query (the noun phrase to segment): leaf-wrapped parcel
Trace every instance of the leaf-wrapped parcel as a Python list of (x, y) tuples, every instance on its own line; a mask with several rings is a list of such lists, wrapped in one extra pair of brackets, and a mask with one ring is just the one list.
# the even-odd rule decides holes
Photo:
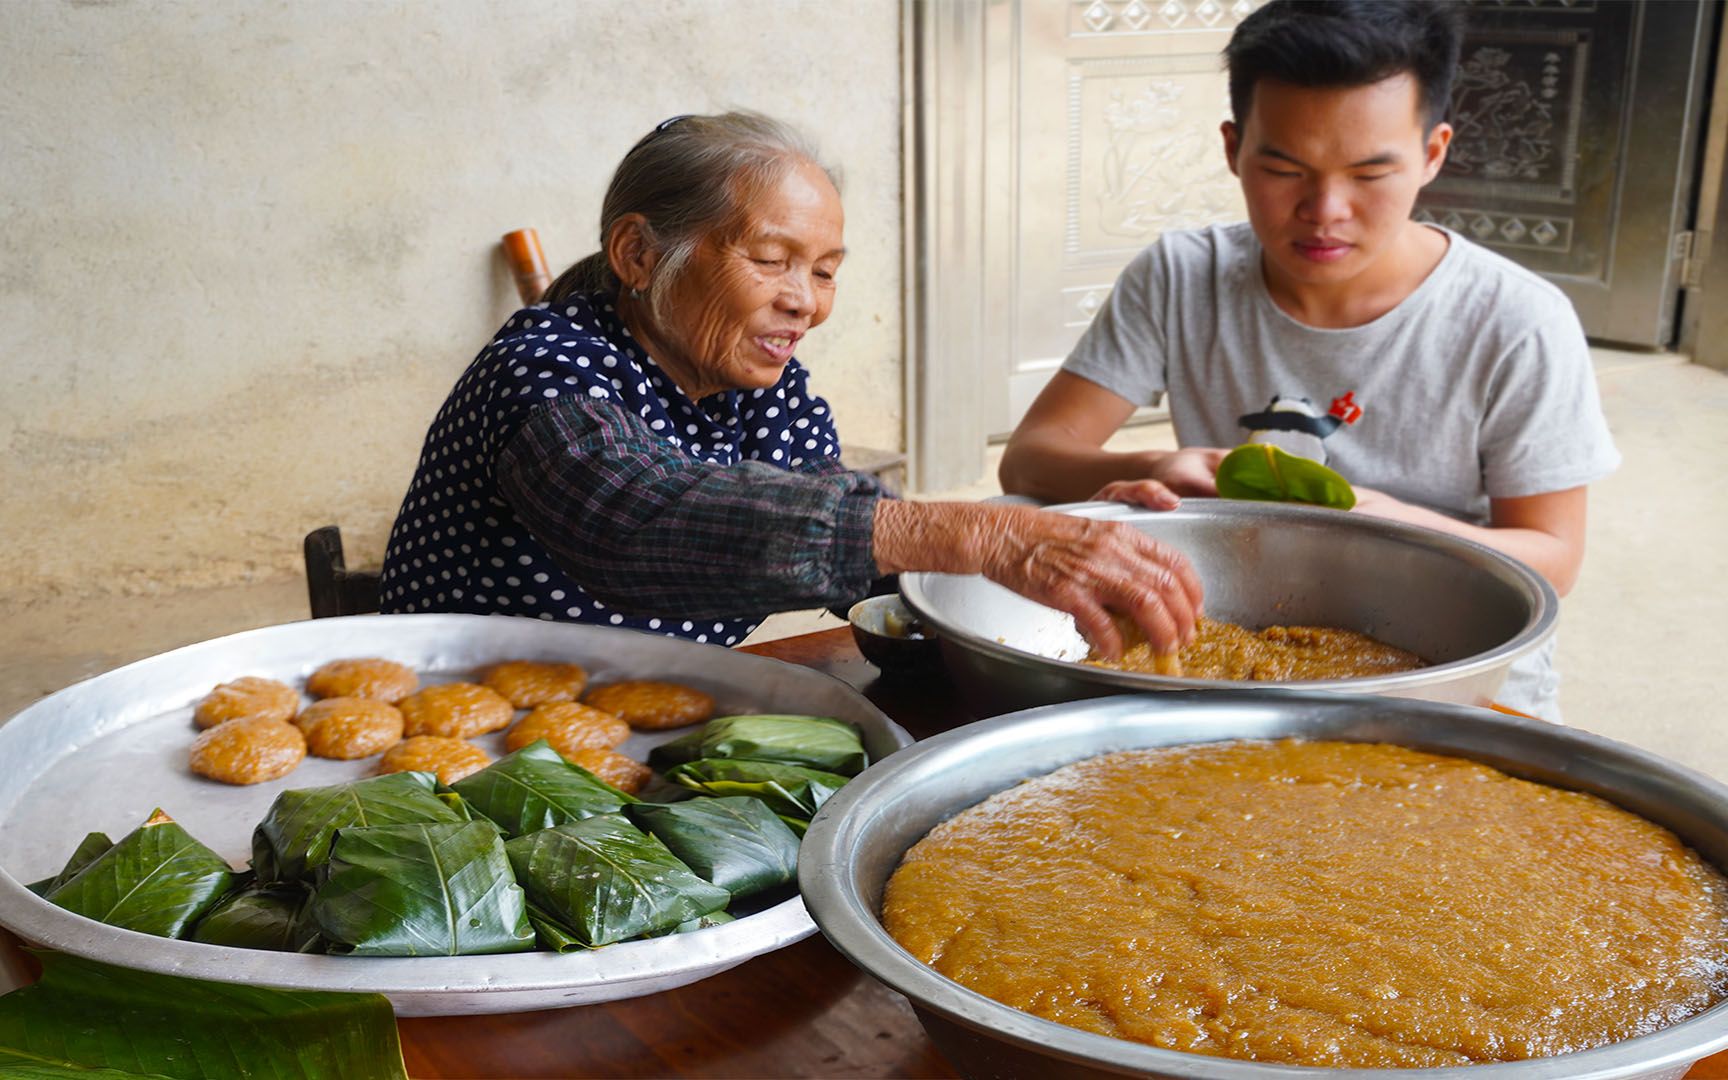
[(310, 951), (319, 937), (318, 927), (310, 915), (311, 891), (300, 884), (265, 886), (250, 884), (236, 890), (224, 897), (201, 918), (189, 936), (191, 940), (214, 945), (288, 952)]
[(808, 821), (824, 802), (848, 782), (848, 777), (800, 766), (761, 761), (728, 759), (701, 759), (676, 766), (665, 773), (667, 779), (705, 794), (720, 796), (742, 795), (760, 799), (780, 816)]
[(795, 880), (800, 839), (763, 801), (747, 796), (693, 799), (669, 804), (639, 803), (626, 808), (626, 817), (659, 840), (682, 862), (702, 878), (729, 891), (736, 900)]
[(649, 764), (662, 769), (700, 759), (742, 759), (788, 763), (846, 776), (855, 776), (870, 763), (858, 730), (844, 721), (824, 717), (777, 714), (754, 714), (715, 718), (696, 731), (656, 747), (649, 754)]
[(45, 899), (63, 908), (107, 924), (159, 936), (176, 938), (185, 936), (190, 926), (232, 888), (238, 876), (224, 859), (191, 836), (159, 808), (140, 827), (89, 861), (81, 870), (46, 894)]
[(91, 832), (85, 836), (64, 865), (61, 871), (52, 877), (28, 884), (27, 888), (39, 896), (44, 896), (69, 880), (96, 858), (113, 846), (113, 841), (103, 832)]
[(538, 912), (583, 945), (594, 947), (671, 929), (722, 909), (731, 901), (731, 893), (698, 877), (661, 843), (618, 815), (601, 815), (527, 834), (504, 844), (512, 866)]
[(344, 828), (428, 822), (459, 822), (467, 819), (435, 794), (436, 778), (429, 772), (401, 772), (328, 787), (281, 791), (254, 832), (252, 865), (260, 883), (299, 881), (311, 884), (314, 873), (328, 858), (333, 834)]
[(600, 814), (616, 813), (636, 799), (600, 779), (592, 773), (567, 761), (544, 740), (537, 740), (452, 785), (468, 806), (498, 825), (509, 838)]
[(406, 956), (504, 953), (533, 949), (534, 935), (527, 919), (524, 893), (512, 874), (500, 835), (490, 821), (420, 823), (346, 828), (337, 832), (312, 902), (311, 914), (332, 953), (374, 956)]

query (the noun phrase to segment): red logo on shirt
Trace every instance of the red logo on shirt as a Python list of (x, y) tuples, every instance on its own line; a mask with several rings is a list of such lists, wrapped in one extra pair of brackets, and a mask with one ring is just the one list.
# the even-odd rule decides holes
[(1362, 417), (1365, 410), (1353, 400), (1354, 391), (1350, 391), (1332, 400), (1329, 410), (1329, 415), (1339, 418), (1346, 424), (1353, 424)]

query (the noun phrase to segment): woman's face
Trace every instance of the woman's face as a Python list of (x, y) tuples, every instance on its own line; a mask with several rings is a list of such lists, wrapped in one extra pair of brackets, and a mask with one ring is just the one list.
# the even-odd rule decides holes
[(666, 299), (663, 322), (651, 336), (661, 348), (654, 356), (692, 400), (723, 390), (767, 388), (775, 385), (803, 335), (826, 319), (832, 307), (836, 273), (843, 258), (843, 214), (838, 193), (820, 167), (802, 161), (777, 184), (761, 193), (745, 210), (741, 227), (704, 237)]

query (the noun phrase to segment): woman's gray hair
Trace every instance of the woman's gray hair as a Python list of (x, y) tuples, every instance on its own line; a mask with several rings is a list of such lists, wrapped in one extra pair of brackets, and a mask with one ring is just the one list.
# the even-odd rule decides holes
[(715, 115), (682, 116), (664, 122), (637, 142), (617, 167), (603, 199), (599, 231), (601, 248), (564, 271), (549, 287), (543, 299), (556, 303), (579, 291), (617, 291), (621, 283), (611, 268), (605, 247), (613, 227), (625, 214), (641, 214), (645, 220), (647, 239), (660, 253), (647, 290), (650, 311), (657, 321), (664, 319), (664, 300), (705, 235), (734, 224), (757, 194), (780, 182), (799, 162), (808, 161), (821, 167), (838, 190), (839, 180), (834, 170), (820, 163), (810, 142), (792, 126), (756, 112), (737, 110)]

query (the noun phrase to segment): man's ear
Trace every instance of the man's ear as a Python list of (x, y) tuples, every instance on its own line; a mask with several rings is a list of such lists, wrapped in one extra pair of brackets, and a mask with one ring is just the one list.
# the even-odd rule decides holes
[(1234, 122), (1229, 120), (1222, 122), (1220, 130), (1223, 140), (1228, 166), (1233, 175), (1240, 176), (1238, 165), (1238, 157), (1240, 149), (1240, 130)]
[(1450, 124), (1442, 122), (1434, 125), (1426, 140), (1424, 169), (1422, 182), (1424, 186), (1437, 177), (1443, 166), (1454, 131)]
[(621, 216), (612, 226), (607, 236), (606, 253), (610, 267), (626, 290), (646, 290), (652, 278), (652, 272), (658, 260), (658, 248), (654, 245), (644, 215), (630, 212)]

